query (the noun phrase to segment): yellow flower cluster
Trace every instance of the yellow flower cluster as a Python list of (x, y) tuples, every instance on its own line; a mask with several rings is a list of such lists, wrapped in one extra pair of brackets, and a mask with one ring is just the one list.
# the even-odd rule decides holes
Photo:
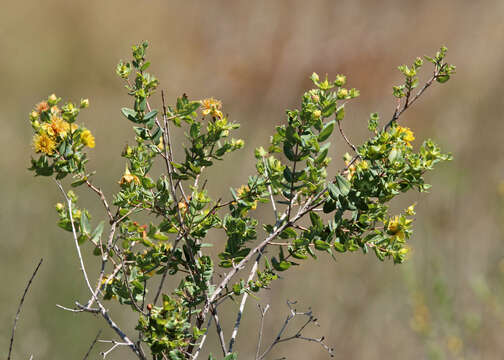
[[(73, 133), (79, 129), (78, 125), (65, 121), (61, 115), (61, 109), (56, 105), (60, 100), (54, 93), (48, 97), (47, 101), (42, 101), (35, 105), (34, 109), (30, 114), (30, 119), (33, 127), (37, 132), (33, 138), (33, 145), (35, 152), (49, 155), (53, 155), (59, 145), (68, 135)], [(95, 146), (95, 139), (89, 130), (84, 128), (80, 135), (80, 140), (83, 145), (92, 148)], [(86, 98), (85, 104), (90, 104)]]
[[(237, 189), (236, 194), (239, 199), (246, 199), (248, 196), (249, 191), (250, 193), (250, 189), (248, 185), (242, 185), (241, 187)], [(257, 208), (257, 200), (254, 200), (254, 201), (251, 207), (251, 210), (256, 210)]]
[(201, 104), (203, 108), (202, 113), (205, 116), (209, 114), (216, 118), (222, 119), (223, 118), (223, 114), (221, 110), (222, 108), (222, 102), (213, 98), (206, 98), (201, 101)]
[(83, 144), (88, 147), (93, 148), (95, 147), (95, 139), (94, 137), (88, 129), (86, 129), (81, 133), (80, 137)]
[(402, 135), (403, 140), (406, 142), (407, 146), (411, 146), (411, 141), (412, 143), (415, 139), (413, 131), (409, 128), (407, 127), (397, 126), (397, 131), (398, 131), (400, 136)]

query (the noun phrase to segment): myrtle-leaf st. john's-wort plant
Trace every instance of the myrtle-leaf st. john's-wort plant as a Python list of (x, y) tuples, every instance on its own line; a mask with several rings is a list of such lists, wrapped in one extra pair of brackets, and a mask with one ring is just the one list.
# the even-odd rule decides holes
[[(103, 357), (119, 346), (129, 347), (139, 359), (196, 359), (201, 355), (209, 330), (215, 329), (225, 359), (237, 359), (235, 345), (245, 304), (250, 294), (274, 287), (278, 274), (325, 253), (335, 258), (341, 253), (357, 251), (373, 252), (379, 260), (403, 263), (409, 251), (407, 242), (412, 233), (413, 205), (398, 214), (391, 214), (388, 204), (395, 197), (410, 190), (425, 191), (430, 187), (424, 181), (424, 174), (438, 162), (451, 159), (429, 139), (415, 149), (413, 131), (398, 123), (401, 116), (432, 83), (446, 83), (456, 68), (445, 62), (446, 48), (442, 48), (433, 57), (417, 58), (411, 66), (399, 66), (405, 82), (392, 88), (398, 102), (391, 119), (380, 126), (378, 113), (371, 114), (368, 123), (370, 138), (359, 146), (353, 144), (343, 132), (345, 110), (359, 94), (358, 90), (346, 87), (346, 76), (337, 74), (333, 82), (314, 73), (311, 78), (315, 87), (303, 95), (300, 108), (286, 111), (286, 121), (276, 128), (268, 146), (255, 149), (256, 170), (242, 186), (231, 189), (230, 194), (212, 198), (206, 188), (205, 170), (244, 146), (244, 141), (231, 136), (239, 124), (228, 119), (219, 100), (212, 98), (194, 101), (183, 95), (168, 105), (161, 90), (157, 109), (151, 102), (160, 82), (147, 71), (150, 64), (146, 59), (147, 46), (146, 42), (132, 48), (133, 60), (119, 63), (116, 70), (132, 99), (132, 106), (121, 108), (122, 116), (134, 124), (135, 146), (126, 146), (122, 154), (126, 162), (125, 172), (118, 178), (118, 192), (110, 199), (93, 181), (93, 172), (88, 170), (86, 151), (96, 146), (92, 132), (77, 121), (81, 111), (90, 104), (84, 99), (77, 105), (52, 95), (36, 105), (29, 117), (34, 130), (33, 147), (38, 156), (30, 161), (35, 175), (53, 177), (65, 201), (56, 204), (60, 227), (72, 234), (89, 299), (64, 310), (100, 314), (119, 338), (92, 342), (108, 346)], [(260, 309), (261, 323), (256, 359), (264, 359), (275, 345), (291, 338), (317, 342), (331, 354), (331, 350), (321, 339), (305, 337), (302, 333), (304, 327), (315, 320), (311, 311), (299, 313), (289, 301), (289, 316), (274, 341), (261, 347), (263, 321), (269, 306)], [(76, 194), (62, 185), (65, 178), (73, 178), (70, 187), (87, 186), (103, 205), (106, 219), (95, 224), (88, 210), (80, 207)], [(106, 301), (116, 301), (137, 315), (137, 324), (127, 328), (116, 323), (107, 309)], [(330, 170), (328, 154), (331, 142), (338, 141), (337, 131), (348, 148), (342, 169)], [(239, 299), (239, 310), (232, 324), (225, 326), (219, 321), (219, 312), (229, 299)], [(293, 337), (282, 335), (290, 319), (297, 315), (307, 317), (307, 322)], [(97, 257), (98, 277), (91, 280), (81, 253), (85, 249)], [(227, 241), (213, 245), (219, 249), (218, 259), (208, 255), (208, 234), (213, 229)], [(264, 203), (271, 207), (271, 221), (260, 225), (253, 212)], [(426, 60), (433, 65), (432, 75), (420, 88), (418, 74)], [(150, 170), (158, 160), (164, 169), (162, 176), (153, 178)], [(186, 138), (180, 141), (172, 135), (175, 128), (183, 128)], [(164, 285), (167, 277), (175, 277), (179, 285), (169, 289)], [(153, 219), (147, 224), (138, 221), (139, 214)], [(175, 147), (182, 147), (181, 157), (174, 158)]]

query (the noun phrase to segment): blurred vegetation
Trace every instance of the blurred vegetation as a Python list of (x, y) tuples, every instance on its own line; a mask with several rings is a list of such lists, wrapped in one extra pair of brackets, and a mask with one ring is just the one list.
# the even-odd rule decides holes
[[(28, 173), (31, 133), (27, 116), (33, 103), (54, 92), (76, 101), (88, 97), (93, 105), (81, 119), (96, 137), (96, 156), (90, 155), (90, 164), (98, 170), (96, 180), (109, 195), (123, 171), (125, 163), (115, 161), (131, 131), (119, 111), (128, 99), (113, 71), (118, 59), (127, 57), (126, 48), (146, 38), (152, 43), (153, 69), (170, 99), (186, 91), (193, 99), (213, 96), (222, 99), (230, 118), (241, 121), (240, 136), (246, 140), (246, 151), (232, 155), (233, 168), (220, 167), (207, 176), (222, 177), (216, 192), (244, 183), (254, 164), (252, 149), (266, 142), (271, 131), (284, 117), (284, 109), (295, 107), (301, 94), (310, 86), (310, 73), (347, 74), (352, 86), (362, 90), (358, 103), (346, 115), (347, 134), (355, 144), (363, 142), (368, 114), (377, 110), (384, 119), (392, 115), (395, 104), (390, 87), (402, 77), (395, 67), (401, 63), (410, 63), (417, 54), (430, 54), (443, 42), (450, 48), (450, 61), (457, 64), (457, 77), (447, 85), (429, 91), (402, 120), (421, 141), (427, 134), (454, 154), (454, 162), (443, 165), (430, 181), (435, 187), (434, 194), (396, 204), (399, 209), (418, 199), (416, 229), (412, 239), (413, 254), (408, 265), (379, 264), (374, 256), (349, 255), (339, 260), (307, 264), (304, 270), (312, 276), (297, 281), (304, 290), (301, 294), (288, 283), (298, 275), (295, 270), (278, 283), (275, 294), (262, 295), (260, 303), (272, 303), (265, 324), (265, 337), (273, 336), (284, 318), (286, 299), (311, 307), (320, 318), (316, 336), (325, 335), (327, 343), (334, 346), (336, 358), (369, 359), (440, 356), (450, 359), (500, 359), (503, 299), (497, 289), (502, 283), (502, 211), (497, 189), (503, 174), (502, 75), (504, 52), (502, 45), (504, 2), (428, 1), (418, 2), (376, 1), (263, 1), (247, 2), (215, 1), (210, 5), (192, 1), (150, 1), (66, 2), (61, 0), (5, 2), (0, 15), (0, 41), (2, 45), (0, 99), (2, 188), (0, 262), (5, 281), (0, 296), (0, 354), (7, 352), (12, 320), (23, 289), (40, 256), (45, 260), (26, 300), (18, 327), (14, 357), (27, 358), (33, 353), (35, 359), (82, 358), (101, 325), (102, 320), (81, 314), (70, 314), (55, 308), (56, 303), (72, 307), (71, 300), (85, 296), (71, 238), (54, 225), (58, 217), (51, 205), (61, 200), (56, 188)], [(260, 315), (243, 318), (241, 352), (254, 351)], [(309, 358), (328, 358), (319, 348), (293, 343), (276, 350), (291, 359), (303, 351)], [(434, 345), (419, 325), (426, 313), (437, 340)], [(331, 157), (340, 159), (346, 145), (340, 142)], [(91, 201), (84, 205), (98, 213), (100, 204)], [(223, 321), (233, 321), (234, 314), (223, 315)], [(118, 352), (112, 358), (124, 358), (130, 354)], [(128, 321), (112, 311), (120, 324)], [(255, 305), (251, 300), (248, 314), (253, 314)], [(324, 294), (314, 291), (324, 284)], [(431, 94), (436, 91), (444, 94), (438, 97)]]

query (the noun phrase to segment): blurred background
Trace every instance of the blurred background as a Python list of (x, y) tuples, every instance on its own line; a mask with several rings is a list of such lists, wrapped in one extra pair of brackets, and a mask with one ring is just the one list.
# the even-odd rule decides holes
[[(265, 322), (265, 343), (271, 342), (287, 314), (286, 300), (297, 300), (299, 311), (312, 307), (321, 327), (306, 330), (305, 336), (326, 336), (326, 342), (335, 348), (335, 359), (501, 359), (503, 352), (504, 311), (503, 188), (503, 156), (504, 2), (500, 1), (241, 1), (81, 1), (46, 0), (42, 1), (3, 1), (0, 16), (0, 150), (1, 187), (0, 224), (0, 271), (2, 278), (0, 296), (0, 355), (6, 357), (12, 324), (20, 296), (39, 258), (45, 261), (26, 299), (16, 334), (13, 357), (23, 359), (82, 359), (99, 328), (105, 329), (102, 338), (113, 338), (102, 319), (86, 314), (72, 314), (55, 308), (56, 303), (71, 307), (74, 301), (87, 299), (71, 237), (56, 226), (57, 215), (52, 204), (62, 200), (52, 180), (33, 177), (29, 171), (32, 131), (27, 117), (33, 105), (52, 93), (75, 102), (88, 97), (92, 105), (78, 119), (94, 132), (97, 146), (90, 154), (89, 168), (98, 170), (95, 181), (111, 199), (126, 163), (119, 155), (126, 142), (134, 141), (130, 125), (118, 111), (131, 102), (114, 70), (119, 59), (129, 60), (131, 45), (149, 39), (150, 69), (160, 80), (170, 102), (185, 91), (193, 100), (211, 96), (223, 100), (225, 114), (242, 124), (239, 134), (247, 146), (207, 174), (213, 195), (241, 185), (254, 170), (253, 148), (267, 144), (273, 129), (285, 119), (284, 109), (298, 107), (302, 93), (310, 87), (310, 73), (347, 74), (348, 85), (362, 91), (347, 109), (344, 128), (354, 143), (365, 141), (368, 114), (377, 111), (383, 120), (391, 118), (395, 104), (390, 88), (402, 81), (396, 66), (413, 62), (416, 56), (433, 55), (442, 44), (448, 46), (448, 61), (457, 65), (457, 74), (448, 84), (433, 86), (400, 120), (413, 129), (418, 143), (429, 136), (454, 155), (454, 161), (440, 165), (427, 179), (434, 186), (429, 194), (413, 194), (395, 204), (399, 210), (417, 201), (416, 231), (411, 241), (413, 253), (407, 264), (396, 266), (359, 253), (337, 255), (337, 262), (324, 256), (286, 273), (270, 292), (263, 292), (258, 300), (249, 300), (237, 344), (240, 359), (250, 359), (255, 351), (259, 318), (257, 303), (272, 305)], [(325, 359), (329, 356), (315, 343), (292, 342), (278, 346), (269, 358)], [(96, 198), (85, 195), (80, 198), (98, 222), (103, 212)], [(135, 323), (110, 303), (113, 318), (129, 333)], [(221, 313), (224, 328), (229, 329), (239, 305), (230, 303)], [(342, 165), (341, 156), (347, 150), (337, 137), (332, 155), (335, 166)], [(130, 359), (128, 350), (112, 353), (109, 359)], [(107, 346), (96, 346), (90, 358), (98, 359)], [(214, 336), (209, 349), (220, 355)], [(271, 215), (266, 205), (261, 216)], [(95, 259), (86, 257), (90, 268)], [(431, 73), (426, 64), (424, 77)]]

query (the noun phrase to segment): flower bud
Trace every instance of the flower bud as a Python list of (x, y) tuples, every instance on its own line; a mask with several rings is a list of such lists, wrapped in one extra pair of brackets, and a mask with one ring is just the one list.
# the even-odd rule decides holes
[(39, 114), (35, 111), (32, 111), (30, 114), (30, 119), (32, 122), (38, 119)]
[(340, 87), (344, 85), (345, 85), (346, 81), (346, 76), (341, 74), (338, 74), (334, 82), (335, 85)]
[(313, 111), (313, 116), (315, 119), (319, 119), (321, 116), (321, 112), (320, 110), (317, 110)]
[(62, 212), (64, 210), (65, 206), (61, 203), (57, 203), (56, 205), (55, 203), (55, 207), (58, 212)]
[(337, 98), (340, 99), (345, 99), (348, 95), (349, 94), (348, 90), (344, 88), (340, 88), (337, 93)]
[(58, 102), (58, 98), (57, 97), (54, 93), (52, 94), (48, 97), (48, 102), (50, 105), (54, 105)]
[(85, 108), (89, 107), (89, 99), (81, 99), (80, 106), (80, 108)]

